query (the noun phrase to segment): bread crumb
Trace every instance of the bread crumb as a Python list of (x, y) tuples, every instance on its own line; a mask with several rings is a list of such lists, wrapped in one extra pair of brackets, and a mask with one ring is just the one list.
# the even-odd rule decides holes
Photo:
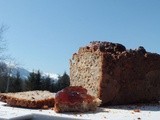
[(104, 119), (106, 119), (106, 116), (104, 116)]
[(134, 112), (140, 112), (140, 109), (135, 109)]
[(43, 109), (48, 109), (49, 108), (46, 104), (45, 106), (44, 104)]

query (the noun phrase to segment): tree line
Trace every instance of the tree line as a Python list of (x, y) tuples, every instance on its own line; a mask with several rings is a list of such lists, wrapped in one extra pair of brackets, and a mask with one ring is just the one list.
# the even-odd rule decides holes
[(16, 76), (10, 76), (6, 73), (7, 74), (0, 75), (0, 92), (19, 92), (24, 91), (41, 90), (47, 90), (51, 92), (56, 92), (70, 85), (70, 80), (69, 76), (65, 71), (64, 74), (61, 76), (59, 75), (58, 79), (52, 79), (48, 76), (49, 77), (44, 77), (42, 76), (40, 71), (39, 70), (36, 72), (31, 72), (28, 77), (28, 78), (24, 80), (21, 77), (20, 79), (20, 74), (18, 70)]

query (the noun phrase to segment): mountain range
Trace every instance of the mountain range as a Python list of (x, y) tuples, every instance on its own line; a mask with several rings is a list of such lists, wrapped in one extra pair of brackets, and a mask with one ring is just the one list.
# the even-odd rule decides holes
[[(20, 75), (20, 78), (24, 79), (23, 80), (27, 79), (30, 73), (34, 71), (30, 71), (22, 67), (18, 67), (18, 66), (11, 64), (13, 65), (5, 63), (0, 63), (0, 66), (2, 66), (2, 65), (6, 67), (10, 72), (10, 76), (16, 76), (18, 71)], [(51, 73), (41, 72), (40, 70), (42, 77), (47, 78), (45, 77), (49, 77), (54, 80), (57, 80), (59, 75), (57, 74)], [(35, 72), (37, 72), (36, 70)]]

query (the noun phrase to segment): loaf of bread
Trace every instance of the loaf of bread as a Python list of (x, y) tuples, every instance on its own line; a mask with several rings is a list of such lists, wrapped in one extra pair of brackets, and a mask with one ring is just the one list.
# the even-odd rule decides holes
[(130, 49), (126, 49), (122, 44), (107, 42), (100, 42), (94, 41), (96, 42), (91, 42), (88, 46), (82, 47), (79, 49), (78, 53), (75, 53), (70, 61), (70, 80), (71, 86), (82, 86), (86, 88), (90, 94), (99, 98), (102, 100), (103, 105), (128, 104), (135, 103), (158, 102), (160, 99), (160, 55), (156, 53), (147, 52), (141, 45), (139, 48), (134, 50)]
[(10, 93), (1, 93), (0, 96), (0, 100), (7, 103), (7, 104), (11, 106), (15, 106), (29, 108), (44, 108), (53, 107), (54, 105), (54, 94), (48, 91), (42, 91), (39, 90), (35, 91), (28, 91), (24, 92)]

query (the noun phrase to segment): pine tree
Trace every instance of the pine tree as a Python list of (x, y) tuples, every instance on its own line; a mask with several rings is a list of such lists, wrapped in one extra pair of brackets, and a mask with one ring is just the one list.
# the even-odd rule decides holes
[(43, 78), (42, 81), (42, 90), (46, 90), (51, 91), (51, 78), (48, 76), (47, 78)]
[(38, 71), (35, 76), (35, 79), (34, 90), (40, 90), (41, 88), (41, 74), (39, 70)]
[(20, 73), (21, 72), (17, 71), (16, 78), (14, 80), (14, 84), (13, 82), (14, 87), (14, 91), (17, 92), (23, 91), (22, 90), (22, 83), (23, 85), (22, 80), (20, 77)]
[(69, 86), (70, 84), (70, 79), (69, 75), (65, 72), (64, 73), (61, 77), (60, 75), (59, 78), (56, 84), (58, 88), (57, 90), (60, 90), (64, 88)]
[(7, 81), (8, 77), (7, 75), (2, 75), (4, 76), (0, 76), (0, 92), (6, 92)]
[(26, 87), (25, 86), (26, 90), (41, 90), (41, 88), (42, 84), (41, 86), (42, 82), (41, 83), (42, 79), (40, 71), (39, 72), (39, 69), (37, 73), (34, 72), (30, 73), (29, 78), (28, 76), (28, 80), (25, 81), (25, 85)]
[(7, 66), (4, 62), (0, 62), (0, 92), (6, 92), (7, 85), (9, 78), (10, 80), (8, 73), (8, 67)]
[(31, 72), (28, 77), (28, 78), (25, 82), (25, 90), (34, 90), (34, 86), (36, 77), (34, 76), (36, 76), (34, 72)]

